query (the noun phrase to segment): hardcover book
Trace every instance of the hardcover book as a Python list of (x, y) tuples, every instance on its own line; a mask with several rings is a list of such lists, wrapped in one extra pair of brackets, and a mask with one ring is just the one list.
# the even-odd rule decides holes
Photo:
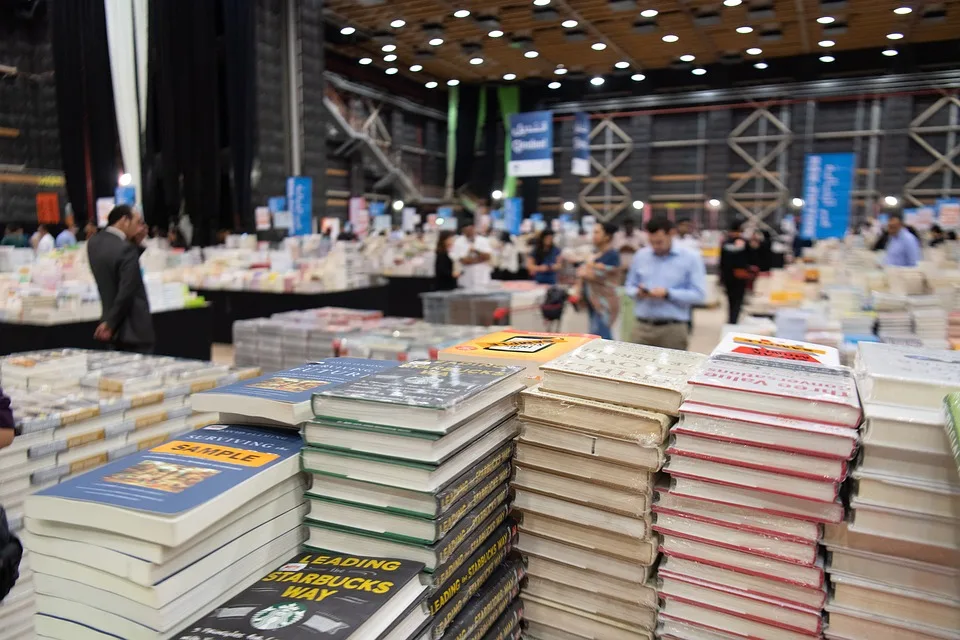
[(957, 586), (960, 582), (960, 567), (922, 562), (905, 558), (838, 546), (831, 544), (828, 555), (828, 564), (831, 575), (854, 576), (892, 586), (943, 597), (957, 597)]
[(483, 640), (518, 640), (521, 638), (523, 631), (522, 623), (524, 618), (522, 601), (518, 598), (514, 598), (512, 602), (508, 603), (505, 611), (497, 618), (489, 629), (481, 636)]
[(789, 496), (765, 492), (685, 477), (672, 477), (669, 490), (678, 496), (715, 502), (722, 505), (755, 510), (772, 515), (807, 520), (812, 522), (835, 523), (842, 521), (844, 512), (841, 502), (824, 502), (802, 499)]
[(585, 526), (640, 539), (648, 537), (650, 529), (649, 521), (642, 517), (632, 517), (610, 512), (517, 488), (513, 503), (514, 507), (523, 512), (534, 513), (554, 519), (581, 524)]
[(515, 465), (513, 469), (513, 486), (532, 492), (629, 516), (640, 517), (649, 512), (649, 493), (624, 490), (575, 479), (521, 466)]
[(515, 462), (525, 467), (564, 476), (574, 479), (641, 493), (649, 491), (653, 473), (649, 470), (607, 462), (589, 457), (546, 448), (527, 442), (522, 438), (516, 443)]
[(899, 404), (938, 410), (942, 407), (943, 398), (949, 393), (960, 390), (960, 356), (951, 351), (877, 343), (858, 343), (855, 369), (861, 396), (864, 402)]
[(538, 367), (598, 338), (598, 336), (586, 334), (571, 334), (519, 331), (508, 329), (488, 334), (444, 349), (439, 352), (439, 360), (519, 366), (524, 367), (530, 382), (535, 384), (538, 374)]
[(900, 587), (893, 587), (874, 581), (840, 575), (831, 575), (833, 590), (832, 604), (836, 606), (860, 611), (869, 614), (894, 617), (909, 623), (922, 624), (939, 630), (944, 634), (956, 634), (960, 627), (960, 604), (956, 595), (946, 597), (920, 593)]
[(708, 630), (722, 630), (741, 638), (762, 638), (766, 640), (810, 640), (813, 634), (797, 632), (770, 624), (757, 621), (708, 608), (703, 605), (690, 603), (690, 601), (664, 596), (660, 612), (661, 620), (684, 622), (696, 627), (702, 627)]
[(543, 424), (528, 419), (521, 421), (521, 438), (526, 442), (577, 455), (633, 466), (652, 471), (660, 470), (663, 460), (663, 449), (661, 444), (648, 447), (638, 445), (635, 440), (627, 440), (596, 435), (584, 431)]
[(863, 405), (865, 422), (864, 427), (864, 442), (869, 442), (895, 449), (906, 449), (941, 454), (945, 456), (951, 454), (951, 446), (945, 426), (946, 418), (943, 407), (936, 409), (924, 409), (899, 405), (886, 405), (870, 402)]
[(872, 640), (902, 640), (906, 638), (913, 640), (946, 640), (956, 637), (944, 634), (942, 629), (899, 619), (895, 617), (868, 613), (832, 604), (826, 606), (828, 625), (831, 635), (842, 638), (868, 638)]
[(594, 571), (626, 581), (641, 584), (645, 582), (648, 576), (648, 568), (656, 559), (656, 543), (651, 544), (652, 549), (645, 557), (637, 556), (626, 558), (609, 554), (606, 550), (589, 549), (532, 532), (523, 528), (516, 546), (526, 557), (536, 557), (581, 568), (589, 567)]
[[(642, 584), (617, 578), (595, 571), (535, 556), (526, 557), (528, 575), (542, 580), (571, 586), (594, 593), (601, 597), (617, 600), (643, 607), (655, 609), (658, 603), (655, 585), (651, 583)], [(641, 574), (646, 572), (641, 570)]]
[(654, 640), (652, 631), (604, 617), (591, 614), (548, 600), (525, 593), (521, 596), (524, 606), (525, 616), (532, 623), (547, 631), (542, 635), (532, 634), (538, 638), (550, 638), (559, 630), (560, 637), (602, 638), (612, 640)]
[(723, 354), (729, 354), (754, 358), (834, 366), (841, 366), (840, 358), (838, 349), (812, 343), (780, 338), (776, 338), (744, 333), (730, 332), (723, 337), (720, 343), (711, 353), (711, 357)]
[(944, 427), (950, 447), (952, 453), (959, 473), (960, 473), (960, 393), (953, 392), (946, 395), (944, 399), (944, 412), (945, 414)]
[[(526, 594), (596, 616), (601, 620), (608, 619), (646, 629), (654, 629), (656, 622), (656, 602), (652, 607), (625, 602), (622, 598), (612, 599), (598, 593), (583, 589), (579, 584), (567, 584), (550, 581), (531, 575), (524, 590)], [(645, 585), (640, 590), (653, 590)]]

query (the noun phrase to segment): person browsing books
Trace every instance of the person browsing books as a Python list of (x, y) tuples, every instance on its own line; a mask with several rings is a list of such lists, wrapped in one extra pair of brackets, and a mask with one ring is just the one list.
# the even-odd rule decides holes
[(536, 282), (542, 284), (553, 285), (557, 283), (557, 270), (559, 266), (560, 251), (554, 243), (555, 235), (552, 230), (545, 229), (537, 236), (535, 246), (531, 255), (527, 257), (526, 268)]
[(491, 283), (492, 265), (491, 260), (493, 252), (492, 247), (488, 239), (478, 234), (472, 220), (464, 223), (460, 236), (456, 238), (449, 256), (461, 265), (462, 270), (459, 279), (460, 286), (466, 289), (484, 288)]
[(697, 254), (674, 244), (672, 236), (673, 224), (667, 218), (654, 218), (647, 225), (649, 246), (639, 250), (634, 257), (627, 275), (625, 291), (629, 297), (635, 299), (634, 312), (637, 319), (631, 340), (638, 344), (683, 350), (687, 349), (689, 336), (688, 329), (692, 307), (703, 303), (706, 297), (706, 274), (702, 258)]
[(920, 243), (916, 236), (904, 227), (901, 213), (894, 213), (890, 215), (887, 227), (888, 237), (886, 244), (886, 251), (885, 264), (889, 266), (906, 267), (916, 267), (921, 258), (921, 250)]
[(728, 324), (737, 324), (746, 293), (755, 275), (754, 269), (756, 253), (751, 247), (743, 236), (742, 222), (735, 220), (730, 225), (722, 245), (719, 265), (720, 273), (720, 281), (726, 292), (728, 303)]
[(457, 288), (457, 278), (459, 275), (459, 269), (454, 263), (450, 255), (451, 250), (455, 240), (454, 233), (449, 230), (442, 230), (439, 235), (435, 253), (435, 290), (442, 291), (453, 290)]
[(581, 298), (585, 301), (589, 318), (589, 333), (597, 335), (605, 339), (612, 339), (612, 327), (619, 314), (619, 299), (617, 293), (617, 287), (622, 280), (622, 273), (619, 251), (613, 247), (613, 239), (618, 227), (610, 223), (594, 225), (593, 236), (594, 253), (588, 261), (579, 267), (577, 274), (580, 279)]

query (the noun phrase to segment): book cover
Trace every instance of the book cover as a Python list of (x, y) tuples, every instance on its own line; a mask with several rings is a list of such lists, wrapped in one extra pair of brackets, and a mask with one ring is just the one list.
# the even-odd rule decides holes
[(468, 356), (472, 362), (479, 358), (493, 362), (513, 363), (528, 362), (535, 368), (540, 364), (553, 360), (599, 337), (588, 334), (572, 334), (520, 331), (509, 329), (495, 332), (443, 349), (439, 355), (439, 360), (459, 360), (464, 356)]
[(710, 356), (729, 354), (771, 360), (779, 360), (813, 364), (820, 364), (832, 366), (841, 366), (839, 352), (836, 348), (823, 346), (812, 343), (780, 338), (775, 338), (751, 334), (731, 332), (725, 335), (718, 346), (714, 349)]
[(320, 637), (336, 640), (351, 638), (361, 625), (378, 614), (401, 589), (416, 579), (423, 568), (422, 564), (406, 560), (344, 556), (333, 552), (305, 553), (297, 555), (238, 595), (174, 636), (175, 640), (212, 640), (220, 638), (261, 638), (265, 640), (292, 640), (307, 637)]
[[(299, 454), (302, 443), (298, 434), (264, 428), (224, 425), (210, 425), (155, 447), (117, 460), (63, 483), (38, 492), (31, 498), (59, 498), (75, 501), (91, 502), (160, 515), (173, 515), (197, 508), (215, 499), (249, 479)], [(26, 509), (29, 516), (29, 500)]]
[(375, 373), (359, 380), (319, 392), (314, 399), (314, 409), (318, 416), (324, 416), (323, 400), (327, 398), (347, 399), (396, 405), (400, 407), (415, 407), (440, 410), (448, 410), (522, 371), (522, 367), (489, 364), (435, 361), (414, 361)]
[(945, 414), (944, 427), (958, 471), (960, 473), (960, 393), (955, 392), (947, 394), (944, 399), (944, 406)]

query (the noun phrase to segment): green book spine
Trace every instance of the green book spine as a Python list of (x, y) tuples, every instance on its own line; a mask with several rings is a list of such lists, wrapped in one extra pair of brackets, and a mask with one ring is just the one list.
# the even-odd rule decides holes
[(944, 399), (945, 419), (944, 427), (948, 438), (958, 471), (960, 474), (960, 393), (949, 393)]
[(521, 558), (515, 557), (506, 561), (471, 599), (444, 634), (444, 640), (448, 638), (459, 640), (480, 640), (519, 593), (521, 580), (526, 576)]

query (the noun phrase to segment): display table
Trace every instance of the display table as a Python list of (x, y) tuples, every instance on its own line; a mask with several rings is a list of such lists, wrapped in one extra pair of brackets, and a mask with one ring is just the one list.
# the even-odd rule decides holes
[[(153, 313), (153, 320), (156, 337), (154, 354), (208, 360), (211, 356), (214, 309), (210, 305)], [(33, 350), (73, 347), (91, 349), (105, 349), (105, 344), (94, 340), (93, 335), (99, 320), (86, 320), (59, 324), (29, 324), (0, 321), (0, 355)]]
[(273, 313), (310, 309), (330, 306), (387, 312), (388, 289), (387, 285), (367, 288), (312, 294), (286, 293), (200, 289), (194, 290), (213, 306), (212, 332), (213, 342), (233, 344), (232, 327), (236, 320), (270, 317)]

